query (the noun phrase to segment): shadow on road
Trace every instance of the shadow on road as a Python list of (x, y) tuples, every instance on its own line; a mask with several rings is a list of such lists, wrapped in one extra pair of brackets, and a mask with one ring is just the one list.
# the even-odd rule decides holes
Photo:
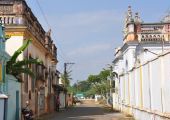
[(113, 115), (113, 114), (117, 114), (112, 112), (111, 111), (101, 106), (97, 105), (86, 105), (82, 104), (84, 105), (80, 105), (70, 108), (65, 109), (67, 110), (60, 110), (60, 112), (55, 112), (47, 116), (40, 117), (42, 118), (37, 120), (113, 120), (111, 119)]
[(80, 120), (78, 119), (85, 120), (94, 120), (88, 117), (91, 117), (89, 116), (100, 115), (104, 115), (105, 113), (103, 109), (99, 107), (86, 107), (78, 106), (76, 107), (67, 109), (65, 112), (58, 113), (61, 115), (57, 117), (60, 118), (58, 117), (63, 117), (60, 119), (65, 119), (63, 118), (70, 120), (68, 119), (77, 120), (75, 119)]

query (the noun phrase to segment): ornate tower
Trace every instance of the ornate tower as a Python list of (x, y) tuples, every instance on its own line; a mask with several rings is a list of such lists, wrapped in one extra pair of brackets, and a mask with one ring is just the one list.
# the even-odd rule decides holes
[(130, 7), (129, 5), (128, 10), (128, 11), (126, 15), (124, 26), (124, 31), (123, 29), (124, 35), (124, 43), (126, 43), (130, 41), (136, 41), (137, 40), (136, 37), (135, 25), (136, 19), (135, 17), (135, 21), (132, 15), (131, 5)]

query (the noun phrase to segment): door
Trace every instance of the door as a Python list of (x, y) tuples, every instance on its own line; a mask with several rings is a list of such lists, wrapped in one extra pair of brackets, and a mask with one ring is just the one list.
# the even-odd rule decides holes
[(16, 91), (16, 120), (19, 120), (19, 91)]
[(38, 98), (39, 102), (39, 108), (40, 114), (44, 113), (45, 109), (45, 88), (41, 88), (40, 91), (39, 100)]

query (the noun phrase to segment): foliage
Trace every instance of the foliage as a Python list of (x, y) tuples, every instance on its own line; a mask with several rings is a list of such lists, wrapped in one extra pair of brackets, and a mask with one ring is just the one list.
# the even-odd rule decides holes
[(107, 80), (107, 77), (110, 76), (110, 72), (112, 71), (109, 70), (104, 70), (100, 72), (99, 75), (100, 79), (104, 81)]
[(90, 88), (90, 83), (87, 81), (80, 81), (79, 83), (78, 81), (77, 88), (78, 90), (82, 92), (85, 92), (89, 90)]
[(6, 70), (7, 74), (11, 74), (15, 76), (18, 80), (20, 82), (21, 82), (20, 75), (23, 73), (27, 74), (33, 77), (35, 77), (34, 73), (31, 70), (28, 66), (30, 64), (41, 64), (42, 62), (37, 59), (24, 59), (20, 61), (17, 60), (18, 56), (26, 49), (31, 41), (32, 40), (26, 40), (24, 44), (16, 51), (15, 52), (11, 57), (9, 61), (7, 62), (6, 66)]
[(87, 80), (90, 84), (91, 83), (92, 86), (94, 90), (92, 91), (95, 91), (96, 94), (100, 94), (104, 96), (106, 96), (106, 94), (109, 90), (110, 86), (109, 81), (107, 79), (109, 75), (110, 77), (110, 70), (105, 70), (101, 71), (98, 75), (90, 75)]
[(91, 87), (90, 89), (85, 92), (84, 93), (85, 97), (89, 97), (95, 95), (96, 93), (96, 91), (94, 87)]
[(9, 35), (5, 35), (5, 40), (7, 40), (12, 37)]
[(89, 75), (89, 76), (87, 80), (88, 82), (94, 85), (98, 84), (101, 80), (100, 76), (98, 75)]
[[(105, 70), (106, 69), (102, 70), (99, 74), (95, 75), (89, 75), (87, 79), (88, 80), (81, 81), (77, 83), (75, 83), (72, 87), (74, 90), (74, 94), (76, 90), (76, 93), (80, 93), (78, 92), (85, 93), (83, 94), (87, 97), (94, 96), (95, 94), (99, 94), (103, 96), (104, 97), (106, 97), (106, 93), (108, 93), (110, 89), (110, 87), (114, 87), (110, 85), (110, 80), (107, 79), (111, 78), (112, 80), (115, 75), (115, 73), (110, 72), (113, 70), (109, 69)], [(112, 84), (113, 86), (113, 83)]]
[(67, 87), (68, 93), (76, 94), (76, 87), (72, 86), (69, 86)]
[(61, 74), (61, 78), (62, 82), (64, 84), (64, 88), (65, 86), (66, 88), (70, 86), (70, 80), (72, 80), (70, 73), (71, 72), (67, 72), (63, 74)]
[(83, 93), (85, 96), (86, 97), (90, 97), (95, 95), (96, 94), (102, 95), (102, 97), (106, 98), (106, 95), (109, 91), (110, 93), (110, 88), (114, 88), (115, 84), (113, 79), (115, 78), (113, 77), (118, 77), (117, 73), (113, 72), (112, 71), (112, 66), (108, 68), (110, 69), (103, 69), (100, 73), (96, 75), (92, 75), (92, 74), (88, 76), (87, 80), (85, 80), (75, 83), (72, 87), (71, 85), (72, 89), (71, 89), (73, 94), (79, 93)]

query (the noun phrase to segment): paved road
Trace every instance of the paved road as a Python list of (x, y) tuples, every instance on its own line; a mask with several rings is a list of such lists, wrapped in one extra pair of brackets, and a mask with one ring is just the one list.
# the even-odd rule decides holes
[(83, 105), (78, 105), (75, 107), (69, 108), (66, 110), (62, 110), (59, 112), (51, 113), (53, 114), (46, 116), (42, 116), (44, 117), (39, 120), (127, 120), (123, 118), (125, 117), (120, 113), (114, 113), (106, 109), (104, 109), (101, 105), (85, 104), (81, 104)]

